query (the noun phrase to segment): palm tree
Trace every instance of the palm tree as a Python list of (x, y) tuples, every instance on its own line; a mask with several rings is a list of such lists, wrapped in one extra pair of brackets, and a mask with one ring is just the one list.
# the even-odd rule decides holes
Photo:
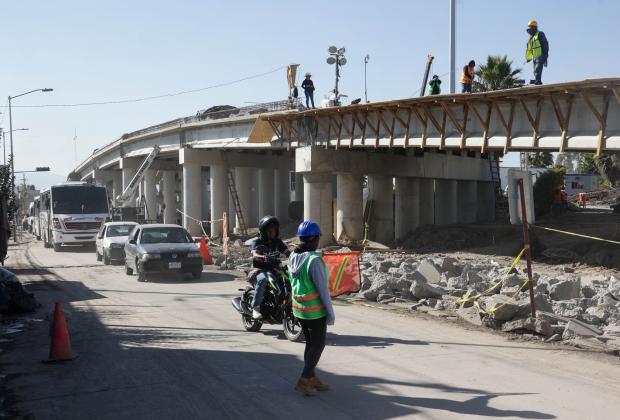
[(513, 62), (508, 60), (507, 55), (502, 56), (488, 56), (486, 64), (480, 65), (477, 74), (477, 78), (474, 82), (474, 91), (481, 92), (518, 87), (524, 83), (516, 77), (523, 71), (519, 68), (512, 69)]

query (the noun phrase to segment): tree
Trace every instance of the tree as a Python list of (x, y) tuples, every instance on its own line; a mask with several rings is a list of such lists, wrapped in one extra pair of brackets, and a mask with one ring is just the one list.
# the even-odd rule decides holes
[(551, 152), (529, 152), (527, 158), (529, 167), (540, 168), (549, 168), (553, 166), (553, 156)]
[(521, 73), (522, 69), (518, 68), (512, 69), (513, 62), (508, 60), (507, 55), (502, 56), (488, 56), (486, 64), (480, 65), (477, 74), (477, 78), (474, 82), (474, 90), (477, 92), (482, 92), (503, 89), (507, 89), (521, 86), (522, 82), (516, 77)]
[(598, 167), (598, 173), (604, 178), (612, 185), (616, 185), (620, 180), (620, 154), (602, 154), (599, 158), (595, 158), (597, 169)]
[(15, 196), (12, 188), (11, 163), (10, 158), (6, 165), (0, 165), (0, 196), (6, 197), (8, 206), (7, 211), (9, 220), (13, 220), (14, 214), (16, 210), (16, 205)]
[(579, 161), (580, 155), (574, 152), (563, 152), (559, 153), (555, 160), (554, 167), (564, 167), (567, 173), (573, 173), (576, 171), (576, 167)]
[(579, 156), (577, 163), (577, 172), (584, 174), (599, 174), (599, 172), (594, 154), (590, 153), (584, 153)]

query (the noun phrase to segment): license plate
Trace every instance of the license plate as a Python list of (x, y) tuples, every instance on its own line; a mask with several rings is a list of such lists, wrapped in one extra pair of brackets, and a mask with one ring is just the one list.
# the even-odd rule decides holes
[(171, 269), (180, 269), (182, 265), (181, 266), (181, 262), (169, 262), (168, 264), (168, 268)]

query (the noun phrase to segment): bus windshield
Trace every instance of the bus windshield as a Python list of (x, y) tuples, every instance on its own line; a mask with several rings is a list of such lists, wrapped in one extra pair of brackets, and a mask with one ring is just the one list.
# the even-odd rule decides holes
[(106, 191), (104, 187), (90, 186), (64, 186), (62, 187), (52, 187), (52, 208), (53, 212), (61, 214), (81, 214), (108, 213), (108, 207)]

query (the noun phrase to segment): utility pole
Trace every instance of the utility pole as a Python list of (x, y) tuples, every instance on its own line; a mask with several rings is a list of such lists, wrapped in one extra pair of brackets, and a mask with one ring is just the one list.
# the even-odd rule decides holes
[(76, 168), (78, 163), (77, 152), (77, 132), (75, 127), (74, 130), (74, 136), (73, 140), (74, 144), (74, 154), (75, 166)]
[(449, 85), (450, 93), (455, 93), (455, 60), (456, 26), (456, 0), (450, 0), (450, 53), (449, 57), (450, 77), (450, 81)]
[(365, 102), (368, 103), (367, 88), (367, 65), (369, 61), (369, 54), (366, 54), (365, 58), (364, 59), (364, 84), (365, 98)]

